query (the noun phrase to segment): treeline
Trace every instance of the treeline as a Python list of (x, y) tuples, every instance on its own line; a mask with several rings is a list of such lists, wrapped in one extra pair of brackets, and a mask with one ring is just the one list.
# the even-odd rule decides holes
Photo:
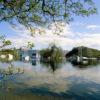
[(5, 55), (9, 54), (13, 55), (14, 60), (18, 60), (20, 56), (19, 53), (19, 51), (18, 50), (14, 48), (15, 49), (3, 49), (0, 51), (0, 55)]
[(41, 57), (41, 61), (48, 62), (52, 62), (52, 61), (56, 63), (58, 63), (62, 61), (64, 56), (63, 57), (63, 52), (61, 48), (57, 47), (54, 45), (52, 45), (52, 46), (46, 49), (41, 50), (40, 53)]
[(89, 47), (79, 46), (81, 47), (76, 47), (71, 50), (71, 51), (66, 54), (66, 57), (69, 57), (75, 55), (87, 57), (97, 57), (95, 58), (100, 57), (100, 51), (96, 49), (88, 48)]

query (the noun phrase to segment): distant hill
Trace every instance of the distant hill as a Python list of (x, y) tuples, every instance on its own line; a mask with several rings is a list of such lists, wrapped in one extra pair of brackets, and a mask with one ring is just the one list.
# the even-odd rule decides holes
[(76, 47), (74, 48), (66, 54), (66, 57), (69, 57), (75, 55), (87, 57), (100, 57), (100, 50), (95, 49), (82, 46), (78, 47)]

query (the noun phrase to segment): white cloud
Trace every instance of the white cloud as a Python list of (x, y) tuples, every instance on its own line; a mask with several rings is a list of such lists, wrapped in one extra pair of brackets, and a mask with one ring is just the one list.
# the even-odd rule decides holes
[[(18, 33), (17, 37), (13, 37), (15, 36), (9, 38), (13, 43), (14, 46), (19, 47), (26, 45), (27, 45), (28, 40), (29, 41), (34, 43), (35, 44), (35, 48), (38, 49), (44, 48), (48, 46), (48, 44), (53, 43), (53, 42), (59, 46), (60, 46), (64, 49), (68, 49), (69, 51), (72, 47), (79, 46), (86, 46), (98, 49), (100, 49), (100, 34), (98, 33), (83, 33), (83, 34), (78, 32), (74, 32), (74, 34), (71, 30), (71, 27), (69, 25), (65, 25), (67, 26), (63, 27), (64, 31), (59, 35), (53, 34), (51, 30), (49, 29), (45, 29), (45, 31), (46, 33), (41, 35), (39, 34), (34, 35), (34, 37), (30, 36), (30, 32), (24, 28), (22, 27), (23, 29), (18, 30), (17, 29)], [(92, 28), (97, 26), (88, 26), (88, 28)], [(16, 29), (15, 30), (16, 32)]]
[(100, 25), (88, 25), (86, 28), (88, 29), (95, 30), (100, 28)]

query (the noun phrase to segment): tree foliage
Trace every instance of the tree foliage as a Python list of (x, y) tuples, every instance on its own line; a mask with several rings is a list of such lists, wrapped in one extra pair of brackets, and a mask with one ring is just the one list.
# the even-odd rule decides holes
[(52, 62), (58, 63), (62, 61), (63, 59), (63, 53), (62, 49), (54, 45), (50, 46), (49, 48), (41, 50), (40, 52), (41, 56), (41, 60), (45, 62), (49, 62), (54, 61)]
[(82, 16), (88, 16), (97, 12), (97, 11), (94, 4), (93, 0), (0, 0), (0, 21), (6, 21), (10, 23), (15, 24), (17, 22), (22, 24), (27, 27), (31, 29), (32, 26), (35, 25), (43, 25), (48, 22), (57, 21), (63, 21), (68, 23), (73, 20), (75, 15)]
[(34, 47), (34, 44), (30, 42), (28, 42), (28, 46), (27, 47), (31, 49)]
[[(79, 56), (82, 55), (80, 56), (86, 57), (90, 58), (88, 57), (92, 58), (93, 57), (97, 58), (100, 57), (100, 50), (90, 48), (82, 46), (78, 47), (76, 47), (74, 48), (66, 54), (66, 57), (70, 57), (74, 55), (75, 56)], [(81, 53), (82, 54), (80, 54), (80, 53)]]
[[(13, 55), (14, 59), (12, 60), (19, 60), (20, 54), (19, 56), (19, 51), (15, 48), (13, 49), (4, 49), (0, 50), (0, 55), (6, 55), (7, 56), (9, 54)], [(4, 58), (6, 59), (0, 59), (0, 61), (5, 61), (3, 62), (8, 61), (8, 57)]]
[(11, 45), (11, 41), (10, 40), (6, 40), (4, 36), (1, 35), (0, 38), (0, 48), (2, 48), (8, 45)]

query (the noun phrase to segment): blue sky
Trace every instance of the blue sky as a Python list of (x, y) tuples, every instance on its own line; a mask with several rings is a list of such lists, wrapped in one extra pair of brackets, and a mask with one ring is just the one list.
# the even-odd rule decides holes
[[(68, 49), (69, 50), (73, 48), (74, 46), (78, 46), (82, 45), (98, 49), (100, 49), (100, 40), (99, 42), (100, 36), (100, 7), (99, 3), (100, 5), (100, 0), (94, 0), (95, 3), (98, 10), (98, 14), (96, 15), (92, 15), (88, 17), (81, 17), (77, 16), (75, 17), (73, 22), (70, 23), (70, 25), (66, 25), (66, 27), (64, 27), (65, 31), (64, 30), (64, 35), (67, 37), (61, 37), (54, 35), (50, 33), (51, 34), (47, 34), (42, 36), (38, 35), (34, 37), (31, 37), (29, 32), (23, 27), (19, 25), (19, 26), (21, 30), (17, 29), (18, 28), (14, 29), (6, 22), (4, 22), (0, 23), (0, 34), (5, 34), (7, 39), (9, 39), (13, 42), (13, 46), (18, 47), (22, 46), (27, 44), (28, 41), (34, 42), (35, 43), (35, 47), (33, 47), (39, 49), (44, 48), (48, 46), (48, 44), (55, 42), (55, 44), (59, 45), (60, 46), (64, 49)], [(46, 31), (49, 32), (49, 30)]]

